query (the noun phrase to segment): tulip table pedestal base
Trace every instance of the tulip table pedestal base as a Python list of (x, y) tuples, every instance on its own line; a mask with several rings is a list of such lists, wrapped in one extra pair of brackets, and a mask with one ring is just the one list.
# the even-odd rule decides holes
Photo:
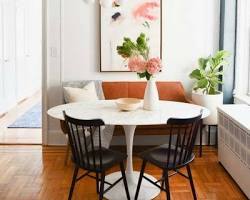
[[(127, 157), (126, 176), (131, 199), (134, 199), (138, 181), (140, 172), (134, 171), (133, 168), (133, 143), (134, 135), (136, 127), (135, 125), (124, 125), (123, 127), (124, 129), (127, 147), (127, 151), (128, 159)], [(139, 200), (150, 200), (154, 198), (160, 193), (160, 189), (155, 186), (148, 181), (144, 179), (143, 179), (139, 194)], [(117, 185), (112, 188), (111, 190), (104, 194), (104, 197), (110, 200), (126, 200), (126, 197), (125, 188), (122, 180)], [(115, 172), (105, 177), (105, 180), (110, 183), (113, 183), (121, 177), (121, 172)], [(153, 181), (158, 181), (152, 176), (148, 175), (144, 173), (145, 177), (146, 176)], [(108, 186), (107, 184), (106, 189)]]
[[(139, 194), (138, 200), (149, 200), (153, 199), (160, 194), (160, 189), (156, 187), (145, 179), (143, 179), (142, 182)], [(110, 200), (127, 200), (124, 185), (122, 180), (110, 190), (106, 193), (105, 192), (104, 197)], [(134, 171), (132, 175), (130, 175), (126, 174), (130, 196), (131, 200), (134, 199), (136, 191), (138, 181), (140, 172)], [(105, 177), (105, 181), (110, 182), (108, 183), (113, 183), (118, 179), (121, 177), (121, 172), (115, 172)], [(152, 176), (144, 173), (145, 176), (149, 178), (153, 181), (157, 180)], [(105, 189), (109, 187), (105, 184)]]

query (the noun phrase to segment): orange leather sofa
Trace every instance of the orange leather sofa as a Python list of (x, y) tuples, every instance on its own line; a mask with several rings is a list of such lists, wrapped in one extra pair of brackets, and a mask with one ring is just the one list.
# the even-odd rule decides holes
[[(105, 99), (130, 98), (138, 98), (143, 99), (146, 86), (146, 82), (103, 82), (102, 85), (103, 92), (105, 97)], [(189, 103), (192, 102), (186, 98), (184, 89), (181, 83), (182, 82), (156, 82), (157, 86), (160, 100), (175, 101)], [(166, 134), (166, 126), (162, 125), (159, 125), (155, 126), (137, 126), (135, 134), (142, 135), (159, 135)], [(123, 129), (119, 126), (116, 126), (115, 130), (114, 135), (124, 135)]]

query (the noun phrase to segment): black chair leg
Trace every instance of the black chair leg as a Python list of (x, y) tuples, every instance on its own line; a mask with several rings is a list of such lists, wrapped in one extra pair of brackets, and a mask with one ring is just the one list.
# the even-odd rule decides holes
[(192, 175), (191, 170), (189, 165), (186, 165), (187, 170), (190, 182), (191, 187), (194, 200), (197, 200), (197, 198), (194, 185)]
[(137, 200), (139, 195), (139, 192), (141, 185), (142, 180), (146, 165), (146, 163), (147, 163), (144, 159), (142, 165), (139, 178), (138, 182), (135, 196), (135, 200)]
[(199, 153), (199, 157), (202, 157), (202, 139), (203, 131), (202, 133), (203, 127), (203, 122), (201, 119), (200, 126), (200, 142)]
[(208, 146), (211, 146), (210, 137), (211, 139), (211, 127), (212, 126), (208, 125)]
[(218, 126), (216, 124), (215, 128), (216, 127), (215, 140), (215, 147), (218, 148)]
[(163, 170), (166, 172), (164, 172), (165, 176), (164, 179), (165, 177), (165, 184), (166, 192), (166, 196), (167, 200), (170, 200), (171, 199), (170, 195), (171, 197), (170, 193), (169, 180), (168, 171), (167, 170)]
[(123, 181), (126, 193), (127, 199), (130, 200), (130, 196), (128, 187), (127, 182), (125, 171), (124, 165), (122, 161), (120, 164), (121, 174), (122, 172)]
[(72, 179), (72, 181), (69, 194), (68, 199), (69, 200), (71, 200), (73, 193), (76, 181), (78, 173), (79, 168), (77, 167), (75, 167)]
[(105, 174), (105, 172), (102, 172), (101, 175), (100, 191), (99, 196), (99, 200), (102, 200), (103, 199), (104, 189)]
[(96, 189), (98, 195), (99, 193), (99, 173), (96, 173)]
[(165, 183), (165, 172), (163, 169), (162, 176), (161, 189), (162, 187), (161, 192), (163, 190), (165, 186), (164, 187)]

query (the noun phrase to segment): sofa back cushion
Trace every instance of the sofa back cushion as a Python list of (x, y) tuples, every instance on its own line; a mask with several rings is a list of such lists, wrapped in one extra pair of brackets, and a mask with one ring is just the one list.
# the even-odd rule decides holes
[(105, 97), (105, 99), (113, 99), (124, 98), (128, 97), (128, 83), (126, 82), (103, 82), (102, 85), (103, 92)]
[[(146, 82), (103, 82), (102, 85), (103, 90), (105, 98), (106, 99), (114, 99), (126, 97), (133, 98), (138, 98), (143, 99), (146, 86)], [(160, 100), (176, 101), (181, 102), (188, 102), (188, 101), (185, 96), (185, 92), (181, 82), (157, 82), (157, 87), (159, 92), (159, 96)]]
[(95, 85), (94, 82), (90, 82), (87, 84), (82, 88), (67, 87), (63, 87), (64, 95), (64, 99), (66, 103), (70, 103), (86, 101), (91, 101), (98, 100), (98, 98)]
[[(80, 81), (71, 81), (63, 82), (62, 85), (64, 87), (79, 88), (83, 88), (88, 84), (92, 82), (94, 82), (96, 91), (98, 98), (99, 99), (104, 99), (104, 96), (102, 88), (102, 81), (98, 80), (84, 80)], [(68, 100), (64, 99), (65, 103), (67, 103), (67, 101)]]

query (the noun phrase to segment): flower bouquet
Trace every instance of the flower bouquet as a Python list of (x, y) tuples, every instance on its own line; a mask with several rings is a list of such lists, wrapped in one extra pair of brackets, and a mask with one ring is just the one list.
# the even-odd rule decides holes
[(117, 50), (118, 54), (124, 58), (128, 63), (128, 69), (131, 71), (136, 72), (140, 79), (141, 78), (146, 78), (147, 82), (147, 85), (144, 96), (144, 109), (149, 110), (156, 110), (158, 106), (159, 97), (157, 88), (155, 82), (152, 78), (153, 78), (155, 74), (159, 73), (162, 69), (162, 63), (160, 58), (156, 57), (151, 58), (149, 57), (150, 49), (148, 45), (149, 40), (144, 33), (141, 33), (139, 37), (136, 40), (136, 42), (134, 42), (129, 38), (125, 37), (122, 45), (121, 46), (117, 46)]
[(149, 81), (153, 76), (153, 75), (161, 71), (162, 67), (161, 59), (157, 57), (153, 58), (149, 58), (150, 49), (148, 45), (148, 43), (149, 39), (147, 38), (146, 37), (144, 33), (141, 33), (139, 37), (137, 38), (136, 42), (134, 42), (129, 38), (125, 37), (122, 46), (117, 46), (117, 50), (118, 54), (128, 61), (128, 68), (130, 71), (137, 72), (138, 76), (141, 78), (145, 78)]

